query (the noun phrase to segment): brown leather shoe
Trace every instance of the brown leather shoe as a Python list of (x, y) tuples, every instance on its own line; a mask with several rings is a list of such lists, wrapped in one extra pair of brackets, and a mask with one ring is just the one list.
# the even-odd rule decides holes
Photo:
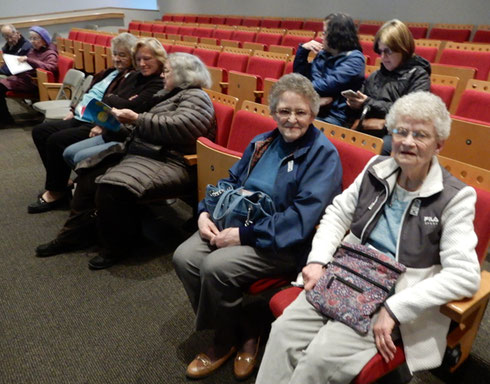
[(237, 380), (244, 380), (251, 376), (254, 371), (255, 367), (257, 363), (258, 351), (259, 353), (260, 337), (257, 341), (255, 353), (253, 354), (246, 352), (238, 352), (234, 360), (234, 374)]
[(206, 354), (202, 353), (198, 354), (192, 362), (188, 366), (186, 372), (186, 376), (190, 378), (197, 379), (203, 378), (213, 373), (229, 359), (236, 351), (236, 347), (231, 347), (229, 351), (225, 355), (219, 359), (213, 362), (210, 359)]

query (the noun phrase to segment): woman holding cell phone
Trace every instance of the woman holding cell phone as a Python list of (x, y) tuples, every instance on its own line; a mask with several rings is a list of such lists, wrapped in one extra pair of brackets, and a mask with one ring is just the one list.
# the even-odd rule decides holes
[[(324, 30), (323, 41), (312, 40), (299, 46), (293, 65), (293, 71), (301, 74), (310, 79), (315, 90), (321, 96), (321, 107), (317, 118), (332, 124), (343, 126), (346, 125), (348, 109), (345, 98), (341, 96), (341, 92), (348, 89), (359, 90), (364, 80), (365, 60), (358, 38), (354, 22), (350, 16), (342, 13), (334, 13), (327, 16), (324, 21)], [(311, 63), (307, 60), (311, 51), (317, 55)]]
[(383, 154), (389, 155), (391, 151), (391, 138), (387, 133), (385, 125), (385, 118), (390, 108), (397, 99), (407, 94), (421, 90), (430, 91), (430, 75), (431, 71), (430, 64), (427, 60), (414, 54), (415, 46), (413, 37), (407, 26), (401, 21), (394, 19), (385, 23), (376, 34), (374, 42), (374, 49), (381, 57), (381, 65), (380, 69), (371, 74), (359, 91), (346, 92), (341, 94), (346, 98), (348, 106), (355, 111), (355, 119), (352, 128), (384, 139)]

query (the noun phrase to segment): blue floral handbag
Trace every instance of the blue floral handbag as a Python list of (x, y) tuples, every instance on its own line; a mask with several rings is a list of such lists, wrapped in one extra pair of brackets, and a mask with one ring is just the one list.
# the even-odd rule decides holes
[(261, 218), (270, 216), (275, 213), (275, 207), (271, 197), (263, 192), (254, 192), (248, 191), (241, 187), (236, 189), (229, 183), (224, 181), (220, 181), (217, 186), (208, 185), (206, 191), (205, 204), (206, 208), (210, 215), (212, 220), (220, 230), (231, 227), (248, 226), (254, 223)]
[(393, 258), (365, 245), (359, 244), (351, 244), (343, 242), (334, 255), (333, 260), (324, 266), (325, 272), (312, 290), (306, 292), (306, 298), (316, 309), (326, 316), (346, 324), (361, 334), (368, 334), (371, 317), (390, 295), (399, 276), (406, 270), (405, 266), (399, 263)]

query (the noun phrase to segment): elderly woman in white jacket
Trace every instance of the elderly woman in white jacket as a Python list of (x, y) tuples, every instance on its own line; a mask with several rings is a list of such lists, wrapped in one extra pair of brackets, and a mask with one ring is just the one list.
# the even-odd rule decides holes
[(397, 282), (394, 292), (372, 318), (370, 332), (366, 335), (360, 335), (343, 323), (326, 318), (307, 301), (303, 291), (274, 323), (258, 375), (256, 384), (271, 383), (349, 383), (379, 350), (386, 362), (394, 358), (395, 339), (402, 337), (407, 363), (411, 372), (440, 366), (444, 353), (450, 320), (439, 312), (439, 306), (453, 300), (472, 296), (479, 287), (480, 270), (475, 248), (478, 241), (473, 228), (476, 197), (475, 191), (451, 175), (439, 164), (436, 156), (449, 136), (451, 119), (442, 101), (428, 92), (415, 92), (401, 98), (394, 104), (387, 118), (388, 129), (393, 137), (392, 157), (375, 157), (349, 188), (336, 198), (326, 210), (314, 239), (312, 249), (302, 273), (305, 290), (311, 290), (323, 273), (323, 265), (330, 261), (341, 241), (367, 244), (392, 257), (408, 268)]

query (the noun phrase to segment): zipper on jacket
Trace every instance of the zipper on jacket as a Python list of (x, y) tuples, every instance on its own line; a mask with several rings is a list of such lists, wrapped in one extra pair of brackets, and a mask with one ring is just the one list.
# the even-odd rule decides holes
[(367, 258), (382, 265), (391, 270), (401, 275), (402, 271), (390, 264), (374, 257), (368, 254), (350, 247), (346, 246), (345, 244), (341, 244), (341, 248), (343, 248), (351, 251), (357, 254)]
[(379, 198), (379, 195), (377, 195), (374, 201), (368, 206), (368, 210), (372, 210), (372, 209), (375, 205)]
[(361, 288), (348, 281), (337, 275), (333, 275), (335, 276), (332, 276), (327, 284), (326, 288), (329, 289), (335, 280), (337, 280), (343, 284), (356, 291), (359, 293), (363, 294), (364, 292), (365, 291)]
[(389, 294), (390, 290), (379, 283), (371, 279), (352, 269), (348, 267), (337, 262), (333, 261), (332, 264), (353, 274), (360, 278), (377, 287), (383, 290)]
[[(386, 195), (385, 199), (382, 201), (379, 207), (374, 213), (368, 221), (364, 227), (361, 234), (361, 242), (365, 243), (364, 242), (364, 235), (366, 230), (377, 215), (382, 207), (383, 207), (387, 200), (389, 195), (389, 191), (387, 186), (383, 183), (382, 183), (385, 189)], [(372, 209), (377, 201), (380, 195), (377, 195), (375, 200), (368, 208), (368, 209)]]

